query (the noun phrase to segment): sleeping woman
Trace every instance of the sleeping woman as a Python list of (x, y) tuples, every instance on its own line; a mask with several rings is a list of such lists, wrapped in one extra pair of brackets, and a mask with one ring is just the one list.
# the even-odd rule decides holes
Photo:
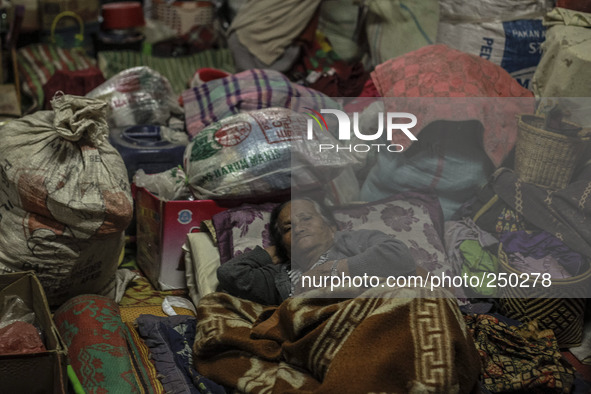
[(337, 231), (336, 221), (328, 208), (313, 200), (306, 198), (297, 198), (279, 205), (272, 212), (270, 222), (271, 234), (274, 246), (264, 248), (257, 246), (254, 250), (235, 257), (220, 266), (217, 271), (221, 289), (232, 295), (267, 305), (277, 305), (294, 294), (300, 282), (302, 275), (317, 276), (345, 275), (363, 277), (364, 275), (383, 277), (415, 274), (417, 267), (406, 245), (400, 241), (380, 231), (373, 230)]
[(193, 358), (197, 371), (206, 377), (236, 392), (253, 393), (347, 393), (390, 392), (479, 393), (480, 362), (478, 354), (455, 299), (448, 297), (443, 289), (374, 287), (363, 290), (359, 297), (325, 296), (326, 290), (311, 289), (306, 297), (298, 297), (298, 281), (304, 282), (304, 275), (371, 275), (382, 276), (415, 274), (416, 268), (407, 246), (382, 232), (366, 230), (339, 232), (331, 215), (321, 205), (306, 199), (293, 199), (274, 210), (270, 222), (276, 246), (264, 249), (260, 247), (222, 264), (217, 273), (223, 292), (214, 292), (202, 297), (197, 307), (197, 322)]

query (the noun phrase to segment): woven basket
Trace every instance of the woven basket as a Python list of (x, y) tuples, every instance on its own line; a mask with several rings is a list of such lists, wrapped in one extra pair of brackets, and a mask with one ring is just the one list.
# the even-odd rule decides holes
[[(552, 290), (538, 286), (539, 292), (532, 291), (526, 292), (523, 287), (508, 287), (500, 288), (500, 297), (499, 301), (501, 313), (510, 318), (526, 323), (532, 321), (537, 321), (540, 329), (553, 329), (560, 347), (572, 347), (581, 345), (584, 325), (584, 313), (586, 305), (586, 295), (591, 284), (591, 266), (587, 260), (585, 271), (581, 274), (567, 279), (552, 279)], [(503, 251), (502, 242), (498, 250), (498, 255), (500, 267), (500, 272), (513, 273), (518, 275), (522, 273), (509, 264), (508, 255)], [(557, 298), (561, 293), (571, 295), (581, 294), (580, 298)], [(533, 279), (527, 282), (532, 290)]]
[(171, 3), (164, 0), (153, 0), (152, 11), (154, 19), (158, 20), (172, 28), (179, 35), (183, 35), (187, 33), (195, 26), (208, 26), (213, 24), (215, 12), (213, 3), (210, 1), (175, 1)]
[[(543, 129), (545, 118), (541, 116), (529, 115), (520, 115), (518, 123), (518, 135), (515, 150), (515, 171), (521, 180), (551, 189), (560, 189), (566, 187), (569, 183), (576, 166), (585, 150), (585, 144), (589, 141), (589, 137), (570, 137)], [(580, 129), (580, 127), (570, 122), (563, 122), (563, 124)]]

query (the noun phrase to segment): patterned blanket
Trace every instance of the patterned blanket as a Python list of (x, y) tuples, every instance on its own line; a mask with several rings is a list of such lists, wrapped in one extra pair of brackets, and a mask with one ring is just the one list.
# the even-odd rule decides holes
[[(449, 47), (443, 44), (428, 45), (385, 62), (377, 66), (370, 75), (381, 97), (406, 98), (402, 100), (387, 100), (388, 107), (400, 111), (410, 112), (417, 117), (417, 125), (412, 130), (419, 132), (427, 125), (436, 120), (447, 120), (460, 121), (476, 119), (485, 127), (482, 135), (483, 148), (495, 167), (499, 167), (511, 151), (517, 139), (517, 114), (534, 112), (533, 94), (523, 87), (502, 68), (487, 60)], [(413, 142), (402, 133), (393, 133), (392, 143), (400, 144), (406, 148)], [(479, 132), (479, 128), (472, 129)]]
[(284, 74), (273, 70), (252, 69), (220, 79), (213, 80), (191, 89), (185, 90), (182, 94), (186, 117), (186, 126), (189, 135), (193, 138), (204, 128), (210, 124), (221, 120), (229, 116), (248, 111), (274, 107), (290, 108), (297, 112), (307, 107), (318, 108), (340, 108), (339, 104), (324, 94), (291, 82)]
[(573, 369), (562, 356), (559, 350), (556, 338), (552, 330), (539, 330), (536, 323), (531, 323), (518, 327), (510, 326), (492, 315), (466, 315), (465, 319), (468, 329), (472, 334), (483, 364), (483, 384), (486, 389), (494, 393), (520, 392), (535, 393), (571, 393), (575, 376)]
[(20, 48), (17, 52), (19, 72), (21, 77), (23, 92), (31, 102), (29, 106), (23, 109), (23, 113), (32, 113), (43, 108), (46, 99), (43, 87), (58, 71), (71, 72), (94, 69), (96, 66), (96, 61), (90, 57), (81, 49), (66, 49), (47, 44), (31, 44)]
[(212, 293), (202, 298), (198, 308), (198, 320), (194, 352), (196, 369), (205, 376), (225, 386), (249, 393), (272, 393), (333, 392), (337, 393), (390, 392), (469, 393), (478, 392), (480, 368), (479, 356), (454, 299), (420, 290), (396, 289), (385, 293), (371, 289), (361, 297), (343, 300), (295, 297), (287, 300), (277, 307), (267, 307), (222, 293)]

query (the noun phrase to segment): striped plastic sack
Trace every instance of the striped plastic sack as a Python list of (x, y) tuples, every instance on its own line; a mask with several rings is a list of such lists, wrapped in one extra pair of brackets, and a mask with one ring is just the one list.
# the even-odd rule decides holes
[(99, 66), (106, 80), (121, 72), (130, 68), (144, 66), (151, 68), (167, 78), (176, 94), (180, 94), (188, 88), (188, 84), (195, 74), (196, 70), (203, 68), (213, 68), (223, 70), (229, 73), (233, 73), (235, 69), (232, 55), (228, 49), (218, 49), (214, 50), (206, 50), (189, 56), (171, 57), (158, 57), (135, 51), (101, 51), (98, 55), (98, 60)]
[(19, 72), (21, 77), (22, 91), (28, 100), (23, 108), (23, 114), (29, 114), (41, 109), (45, 101), (45, 95), (43, 87), (58, 70), (67, 71), (74, 71), (83, 70), (96, 67), (96, 61), (87, 55), (82, 48), (66, 49), (50, 44), (32, 44), (21, 48), (17, 52)]
[(316, 108), (340, 108), (339, 104), (329, 97), (322, 93), (291, 82), (284, 74), (273, 70), (251, 69), (223, 78), (213, 80), (183, 92), (182, 97), (185, 110), (187, 132), (194, 139), (204, 128), (227, 117), (244, 112), (274, 107), (289, 108), (297, 112), (309, 107)]

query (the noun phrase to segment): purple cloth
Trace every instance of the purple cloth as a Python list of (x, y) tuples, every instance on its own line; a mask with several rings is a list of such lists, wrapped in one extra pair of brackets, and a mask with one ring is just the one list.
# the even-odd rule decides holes
[(516, 232), (506, 232), (500, 235), (500, 241), (503, 245), (503, 249), (508, 255), (519, 253), (526, 257), (530, 257), (534, 259), (541, 260), (548, 256), (552, 257), (556, 260), (573, 276), (578, 275), (584, 262), (584, 257), (579, 253), (573, 251), (563, 242), (551, 234), (544, 231), (540, 232), (514, 231)]

